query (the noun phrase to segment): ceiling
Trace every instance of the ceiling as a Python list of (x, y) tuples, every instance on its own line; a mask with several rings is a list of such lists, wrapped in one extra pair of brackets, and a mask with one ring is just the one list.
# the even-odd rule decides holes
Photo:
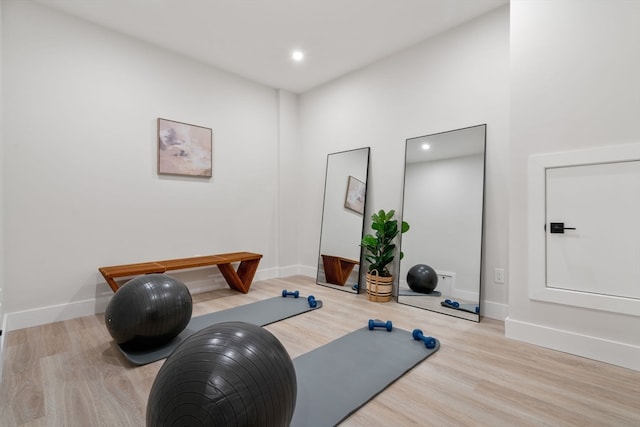
[[(297, 93), (301, 93), (416, 44), (432, 36), (507, 3), (509, 0), (152, 0), (34, 0), (39, 3), (148, 42), (265, 85)], [(289, 58), (293, 49), (305, 51), (306, 59), (301, 63), (296, 63)]]

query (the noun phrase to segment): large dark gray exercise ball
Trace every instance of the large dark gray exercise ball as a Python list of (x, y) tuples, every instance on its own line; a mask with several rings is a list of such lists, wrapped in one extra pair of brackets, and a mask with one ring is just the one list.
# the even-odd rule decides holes
[(438, 274), (430, 266), (423, 264), (418, 264), (411, 267), (407, 275), (407, 283), (411, 289), (415, 292), (428, 294), (434, 291), (438, 283)]
[(105, 323), (110, 334), (117, 343), (130, 349), (149, 349), (166, 343), (181, 333), (190, 321), (192, 313), (192, 297), (186, 285), (170, 276), (162, 274), (149, 274), (134, 278), (119, 288), (109, 302), (105, 314)]
[(181, 343), (166, 361), (158, 373), (151, 389), (147, 406), (146, 421), (147, 427), (182, 426), (289, 426), (295, 407), (297, 391), (296, 375), (292, 361), (286, 350), (276, 337), (264, 328), (244, 322), (225, 322), (213, 325), (196, 332)]

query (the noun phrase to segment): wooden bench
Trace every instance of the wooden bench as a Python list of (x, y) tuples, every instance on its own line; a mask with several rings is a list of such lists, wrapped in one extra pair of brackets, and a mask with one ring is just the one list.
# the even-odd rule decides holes
[[(230, 288), (244, 293), (248, 292), (257, 269), (262, 255), (248, 252), (236, 252), (224, 254), (158, 261), (103, 267), (98, 269), (114, 292), (118, 290), (120, 286), (115, 280), (117, 278), (170, 271), (217, 265)], [(236, 271), (230, 263), (241, 262)]]

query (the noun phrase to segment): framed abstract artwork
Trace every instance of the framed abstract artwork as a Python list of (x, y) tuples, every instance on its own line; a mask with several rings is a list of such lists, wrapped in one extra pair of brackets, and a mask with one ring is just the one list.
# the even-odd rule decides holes
[(357, 179), (349, 175), (347, 189), (345, 200), (344, 207), (349, 209), (360, 214), (364, 214), (364, 205), (366, 188), (365, 183)]
[(158, 174), (203, 177), (212, 177), (212, 142), (213, 136), (212, 129), (200, 126), (164, 119), (158, 117), (157, 124), (158, 154)]

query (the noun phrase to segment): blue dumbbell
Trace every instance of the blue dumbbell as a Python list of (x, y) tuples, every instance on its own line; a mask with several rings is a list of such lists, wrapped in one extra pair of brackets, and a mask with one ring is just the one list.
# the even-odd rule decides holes
[(392, 331), (392, 322), (389, 320), (385, 322), (373, 320), (374, 319), (370, 319), (368, 322), (368, 328), (369, 330), (373, 330), (375, 328), (386, 328), (387, 331)]
[(446, 299), (445, 302), (453, 307), (454, 307), (458, 308), (460, 304), (456, 301), (450, 300), (451, 299)]
[(477, 306), (475, 308), (475, 313), (478, 314), (480, 313), (480, 308), (481, 307)]
[(287, 290), (283, 290), (282, 293), (282, 297), (285, 298), (288, 296), (293, 296), (294, 298), (298, 298), (299, 296), (299, 291), (288, 292)]
[(309, 295), (307, 299), (310, 307), (313, 308), (317, 307), (317, 302), (314, 296), (313, 295)]
[(430, 337), (424, 336), (423, 332), (419, 329), (414, 329), (412, 333), (414, 340), (422, 340), (424, 343), (426, 348), (431, 349), (433, 349), (436, 345), (436, 340), (432, 337)]

